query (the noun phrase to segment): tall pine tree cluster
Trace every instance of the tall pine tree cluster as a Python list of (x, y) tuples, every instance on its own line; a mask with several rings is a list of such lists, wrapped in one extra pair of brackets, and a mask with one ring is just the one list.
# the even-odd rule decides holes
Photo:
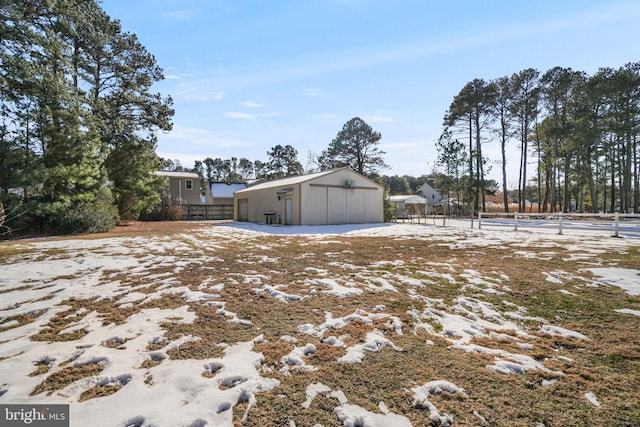
[(485, 177), (487, 162), (483, 148), (484, 144), (500, 144), (503, 183), (504, 209), (508, 211), (505, 146), (516, 143), (520, 153), (518, 183), (516, 198), (521, 212), (526, 210), (526, 200), (537, 200), (541, 212), (602, 211), (640, 212), (640, 63), (627, 63), (618, 69), (602, 68), (592, 75), (569, 68), (555, 67), (542, 74), (534, 69), (527, 69), (509, 76), (490, 81), (476, 79), (466, 84), (455, 97), (444, 118), (445, 129), (438, 143), (439, 161), (450, 175), (456, 177), (457, 186), (454, 190), (468, 201), (473, 202), (474, 210), (485, 209), (484, 203), (487, 184)]
[(67, 233), (101, 231), (113, 227), (118, 219), (134, 219), (160, 201), (158, 188), (164, 184), (151, 172), (161, 167), (161, 160), (155, 153), (157, 132), (171, 130), (172, 99), (151, 91), (152, 84), (164, 78), (162, 70), (134, 34), (123, 31), (119, 22), (110, 18), (94, 0), (23, 0), (3, 2), (0, 8), (0, 211), (4, 211), (12, 229), (23, 227), (38, 231)]

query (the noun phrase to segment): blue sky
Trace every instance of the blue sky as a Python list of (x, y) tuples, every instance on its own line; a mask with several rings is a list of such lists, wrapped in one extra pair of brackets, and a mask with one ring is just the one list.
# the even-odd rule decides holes
[[(390, 167), (381, 173), (418, 176), (432, 172), (437, 155), (434, 142), (442, 132), (442, 119), (454, 96), (473, 78), (494, 79), (532, 67), (544, 72), (557, 65), (592, 74), (601, 67), (617, 67), (640, 60), (640, 1), (532, 0), (296, 0), (290, 1), (244, 0), (103, 0), (102, 7), (112, 18), (120, 20), (125, 30), (135, 33), (164, 70), (166, 79), (153, 89), (175, 99), (174, 130), (159, 136), (158, 153), (164, 157), (180, 160), (183, 166), (193, 167), (193, 161), (211, 157), (267, 160), (267, 150), (278, 144), (295, 146), (304, 166), (310, 152), (320, 154), (350, 118), (358, 116), (382, 134), (380, 146)], [(517, 180), (517, 154), (512, 154), (508, 183), (515, 187)], [(485, 145), (491, 160), (500, 160), (497, 144)], [(497, 179), (500, 171), (497, 163), (489, 175)]]

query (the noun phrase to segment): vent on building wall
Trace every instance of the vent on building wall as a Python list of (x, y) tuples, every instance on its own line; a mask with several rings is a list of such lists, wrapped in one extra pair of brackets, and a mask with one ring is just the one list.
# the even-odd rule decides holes
[(344, 188), (349, 189), (353, 188), (355, 185), (355, 181), (353, 180), (345, 180), (344, 183)]

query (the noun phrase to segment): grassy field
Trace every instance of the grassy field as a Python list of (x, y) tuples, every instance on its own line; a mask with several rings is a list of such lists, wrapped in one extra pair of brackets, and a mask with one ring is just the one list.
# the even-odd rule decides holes
[[(319, 394), (305, 406), (309, 385), (322, 384), (330, 391), (342, 391), (350, 403), (374, 414), (393, 413), (406, 417), (415, 426), (447, 424), (416, 403), (415, 389), (432, 380), (449, 381), (464, 391), (435, 393), (428, 398), (441, 415), (448, 414), (458, 426), (640, 426), (640, 317), (615, 310), (640, 310), (640, 298), (597, 280), (588, 269), (595, 267), (639, 269), (640, 245), (631, 244), (608, 247), (607, 236), (595, 237), (598, 249), (571, 238), (532, 237), (530, 232), (508, 240), (492, 239), (490, 231), (479, 236), (448, 229), (422, 236), (423, 225), (414, 225), (415, 233), (396, 235), (271, 235), (233, 230), (204, 223), (133, 224), (104, 235), (85, 236), (74, 240), (118, 242), (145, 266), (142, 273), (131, 266), (101, 265), (97, 287), (117, 283), (118, 292), (98, 294), (87, 292), (71, 297), (59, 292), (37, 296), (47, 303), (39, 310), (20, 313), (20, 304), (33, 308), (36, 296), (0, 310), (0, 351), (11, 343), (10, 331), (37, 325), (28, 338), (33, 346), (59, 342), (85, 344), (93, 329), (81, 325), (92, 312), (104, 326), (124, 324), (142, 310), (187, 308), (196, 318), (191, 322), (162, 322), (163, 340), (146, 345), (146, 361), (133, 367), (149, 387), (162, 387), (154, 378), (157, 367), (181, 360), (209, 360), (223, 357), (225, 345), (258, 339), (252, 351), (262, 353), (261, 376), (279, 380), (278, 387), (255, 394), (255, 404), (240, 398), (232, 408), (232, 425), (261, 426), (344, 426), (335, 409), (342, 403), (328, 391)], [(126, 382), (97, 385), (89, 380), (101, 375), (101, 363), (79, 365), (60, 359), (33, 361), (30, 370), (31, 400), (73, 395), (72, 405), (105, 401), (131, 387)], [(44, 281), (28, 273), (36, 263), (65, 262), (96, 253), (110, 257), (110, 245), (79, 252), (65, 245), (66, 239), (50, 241), (19, 241), (0, 243), (0, 271), (24, 262), (24, 280), (0, 281), (0, 298), (77, 280), (81, 276), (75, 270)], [(352, 348), (365, 344), (372, 333), (383, 338), (375, 351), (364, 350), (360, 363), (345, 363), (342, 357)], [(500, 361), (517, 362), (521, 356), (539, 368), (501, 374), (490, 368)], [(210, 296), (217, 304), (205, 304), (206, 298), (190, 300), (184, 294), (167, 291), (167, 277), (172, 285)], [(0, 378), (0, 403), (9, 403), (12, 388), (21, 378)], [(93, 342), (108, 351), (126, 346), (128, 338), (117, 337), (110, 342)], [(585, 336), (545, 332), (544, 325)], [(134, 293), (142, 295), (132, 304), (122, 304), (123, 298)], [(17, 356), (3, 350), (0, 366)], [(192, 338), (175, 347), (166, 345), (187, 336)], [(467, 332), (461, 332), (454, 323), (467, 322)], [(588, 400), (587, 392), (597, 397), (597, 405)], [(74, 386), (82, 388), (80, 395), (69, 392)], [(328, 320), (341, 318), (342, 323), (329, 325)], [(298, 349), (298, 363), (289, 357)], [(220, 382), (218, 388), (237, 386)], [(215, 372), (208, 373), (214, 387)]]

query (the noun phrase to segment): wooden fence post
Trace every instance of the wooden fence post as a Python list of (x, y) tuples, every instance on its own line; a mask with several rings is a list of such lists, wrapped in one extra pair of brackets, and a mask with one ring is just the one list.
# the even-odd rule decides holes
[(563, 216), (565, 216), (561, 213), (560, 212), (559, 219), (559, 233), (557, 234), (562, 235), (563, 233)]

